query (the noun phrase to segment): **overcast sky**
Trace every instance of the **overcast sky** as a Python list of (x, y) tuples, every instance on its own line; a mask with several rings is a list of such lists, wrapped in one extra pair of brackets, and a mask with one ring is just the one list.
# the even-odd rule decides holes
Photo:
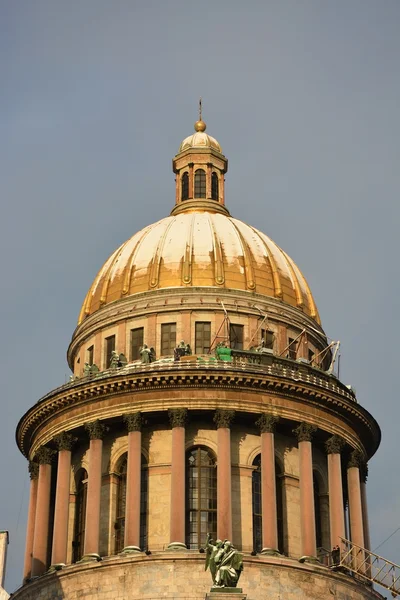
[[(99, 268), (115, 248), (141, 228), (169, 214), (175, 194), (171, 161), (184, 137), (192, 133), (200, 95), (209, 133), (218, 139), (230, 163), (226, 183), (227, 206), (234, 216), (256, 226), (275, 240), (299, 264), (313, 291), (327, 335), (341, 342), (341, 379), (356, 388), (359, 402), (370, 411), (382, 426), (382, 447), (371, 461), (368, 487), (373, 549), (400, 526), (399, 424), (400, 412), (396, 383), (399, 370), (399, 227), (400, 223), (399, 112), (400, 2), (396, 0), (218, 0), (185, 1), (87, 0), (0, 0), (0, 255), (2, 260), (0, 472), (2, 477), (0, 500), (0, 528), (11, 531), (6, 589), (13, 591), (21, 581), (29, 484), (26, 462), (15, 446), (14, 431), (20, 416), (45, 393), (63, 383), (69, 374), (65, 355), (86, 291)], [(400, 564), (400, 530), (377, 552)]]

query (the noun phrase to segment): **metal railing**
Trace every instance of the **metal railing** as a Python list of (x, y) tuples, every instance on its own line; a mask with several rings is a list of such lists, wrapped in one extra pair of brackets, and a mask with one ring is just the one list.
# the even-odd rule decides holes
[(337, 393), (351, 401), (357, 402), (355, 394), (342, 383), (333, 375), (328, 374), (324, 371), (307, 363), (270, 354), (238, 350), (232, 350), (231, 361), (219, 360), (212, 354), (194, 355), (190, 361), (174, 361), (172, 357), (166, 357), (151, 363), (143, 363), (136, 361), (119, 368), (114, 368), (75, 378), (50, 392), (41, 398), (38, 402), (42, 402), (56, 393), (79, 386), (90, 381), (100, 381), (106, 378), (139, 373), (165, 372), (179, 370), (195, 369), (226, 370), (240, 370), (255, 374), (264, 374), (301, 383), (311, 384), (325, 390)]
[(378, 584), (391, 592), (393, 599), (400, 595), (400, 566), (392, 562), (387, 560), (371, 551), (361, 547), (342, 537), (342, 550), (340, 554), (340, 561), (337, 566), (345, 569), (357, 577), (366, 582)]

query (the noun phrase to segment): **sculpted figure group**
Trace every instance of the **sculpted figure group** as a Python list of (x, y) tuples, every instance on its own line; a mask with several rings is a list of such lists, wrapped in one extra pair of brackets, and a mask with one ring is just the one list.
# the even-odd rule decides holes
[(243, 568), (243, 556), (234, 548), (229, 540), (223, 540), (218, 539), (214, 542), (208, 533), (206, 543), (206, 559), (205, 570), (210, 569), (213, 582), (213, 588), (236, 587)]

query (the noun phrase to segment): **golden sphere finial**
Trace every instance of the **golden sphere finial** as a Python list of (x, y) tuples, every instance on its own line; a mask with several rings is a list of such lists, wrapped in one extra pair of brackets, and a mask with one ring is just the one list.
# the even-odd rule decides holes
[(206, 123), (202, 120), (198, 120), (194, 125), (194, 127), (195, 131), (200, 132), (204, 132), (206, 129)]

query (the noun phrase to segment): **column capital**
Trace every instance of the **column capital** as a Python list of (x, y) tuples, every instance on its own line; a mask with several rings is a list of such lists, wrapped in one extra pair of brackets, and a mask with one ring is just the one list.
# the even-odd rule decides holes
[(345, 445), (345, 442), (342, 437), (341, 437), (337, 435), (332, 435), (325, 443), (325, 449), (327, 454), (340, 454), (342, 450)]
[(361, 465), (360, 472), (361, 476), (361, 480), (364, 484), (365, 483), (367, 482), (368, 474), (368, 464), (367, 462), (363, 460)]
[(317, 430), (318, 428), (310, 423), (302, 422), (296, 428), (291, 431), (297, 436), (298, 442), (307, 441), (311, 442), (313, 435)]
[(92, 422), (85, 423), (85, 428), (88, 433), (90, 440), (99, 440), (103, 439), (105, 435), (109, 428), (98, 420), (96, 420)]
[(58, 447), (58, 451), (66, 450), (71, 451), (74, 444), (77, 440), (78, 438), (73, 436), (72, 434), (66, 432), (62, 432), (54, 437), (54, 441)]
[(361, 469), (362, 466), (364, 462), (362, 453), (361, 452), (357, 450), (353, 450), (350, 455), (348, 460), (347, 467), (348, 468), (356, 467), (357, 468)]
[(39, 465), (48, 464), (50, 465), (53, 459), (53, 457), (56, 452), (56, 451), (50, 448), (45, 446), (41, 446), (36, 453), (35, 458), (37, 458)]
[(231, 425), (235, 417), (235, 411), (231, 410), (217, 409), (214, 416), (213, 420), (217, 427), (217, 429), (222, 428), (230, 428)]
[(39, 463), (35, 461), (29, 461), (28, 466), (28, 470), (30, 475), (30, 479), (32, 480), (36, 480), (38, 478), (39, 472)]
[(188, 412), (186, 408), (182, 408), (178, 409), (170, 409), (168, 410), (168, 414), (170, 422), (172, 428), (179, 427), (185, 427), (186, 422), (187, 420)]
[(141, 412), (133, 412), (135, 413), (131, 413), (123, 415), (123, 419), (125, 423), (128, 430), (128, 432), (141, 431), (143, 421)]
[(279, 420), (279, 416), (274, 415), (267, 413), (263, 413), (255, 423), (260, 429), (260, 433), (273, 433)]

